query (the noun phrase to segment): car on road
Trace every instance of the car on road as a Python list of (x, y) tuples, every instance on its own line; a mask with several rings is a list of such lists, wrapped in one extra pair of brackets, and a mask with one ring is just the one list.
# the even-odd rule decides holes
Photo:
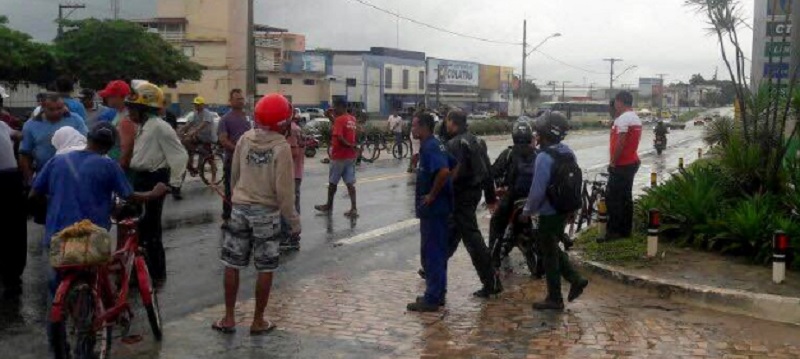
[(479, 111), (471, 113), (468, 117), (470, 117), (468, 118), (479, 120), (488, 119), (490, 118), (490, 114), (484, 111)]
[(663, 122), (667, 127), (668, 129), (673, 130), (679, 129), (681, 130), (685, 130), (686, 128), (686, 123), (682, 122), (672, 121), (672, 119), (668, 118), (667, 118), (663, 120)]
[(308, 114), (310, 120), (321, 117), (325, 117), (325, 110), (324, 110), (320, 108), (306, 108), (303, 112)]
[(330, 120), (329, 119), (325, 117), (320, 117), (322, 118), (316, 118), (311, 120), (306, 123), (304, 128), (311, 130), (318, 130), (320, 127), (325, 126), (330, 126), (331, 124)]

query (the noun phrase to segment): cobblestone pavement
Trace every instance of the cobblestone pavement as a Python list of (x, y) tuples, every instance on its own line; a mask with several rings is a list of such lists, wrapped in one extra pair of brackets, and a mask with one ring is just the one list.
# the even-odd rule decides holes
[(562, 313), (534, 312), (529, 305), (543, 295), (544, 283), (519, 274), (506, 277), (506, 290), (497, 300), (481, 301), (469, 297), (478, 282), (468, 258), (462, 250), (452, 261), (447, 307), (439, 313), (415, 314), (405, 312), (405, 305), (423, 290), (422, 282), (414, 272), (415, 263), (408, 263), (408, 270), (376, 270), (353, 277), (334, 272), (302, 280), (274, 293), (267, 313), (280, 329), (265, 337), (250, 337), (247, 333), (255, 301), (246, 301), (237, 306), (238, 334), (228, 336), (213, 332), (208, 326), (223, 314), (223, 306), (212, 307), (166, 325), (164, 341), (157, 348), (146, 342), (131, 346), (117, 345), (118, 357), (165, 358), (253, 358), (260, 357), (297, 358), (545, 358), (554, 357), (587, 358), (800, 358), (800, 328), (690, 308), (660, 299), (655, 296), (595, 278), (584, 296)]

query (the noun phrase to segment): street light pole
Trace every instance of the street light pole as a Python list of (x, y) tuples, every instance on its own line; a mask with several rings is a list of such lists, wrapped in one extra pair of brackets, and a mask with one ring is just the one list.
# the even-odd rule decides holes
[(523, 22), (523, 33), (522, 56), (522, 76), (520, 80), (520, 87), (519, 91), (521, 104), (521, 115), (525, 115), (525, 86), (526, 68), (527, 46), (527, 22), (525, 19)]
[(562, 81), (562, 94), (561, 101), (566, 101), (565, 92), (565, 84), (570, 83), (572, 82), (570, 81)]
[(612, 58), (606, 58), (602, 60), (605, 61), (610, 62), (610, 90), (613, 90), (614, 79), (614, 64), (617, 62), (622, 62), (623, 60), (624, 59)]

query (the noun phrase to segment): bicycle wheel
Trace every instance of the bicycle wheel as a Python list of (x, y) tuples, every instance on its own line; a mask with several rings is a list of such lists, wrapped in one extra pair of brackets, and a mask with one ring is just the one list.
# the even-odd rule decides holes
[(362, 151), (361, 156), (366, 160), (370, 162), (374, 161), (378, 159), (380, 155), (380, 146), (376, 143), (366, 143), (361, 146)]
[(139, 292), (144, 306), (146, 310), (149, 324), (155, 339), (159, 342), (162, 338), (163, 334), (163, 329), (159, 303), (156, 291), (153, 288), (149, 273), (144, 257), (140, 256), (136, 258), (136, 273), (138, 281)]
[(221, 154), (215, 152), (214, 154), (203, 157), (200, 169), (200, 176), (203, 182), (207, 185), (219, 185), (223, 180), (223, 160)]
[(64, 298), (61, 318), (51, 322), (50, 328), (54, 354), (56, 359), (105, 359), (109, 357), (112, 337), (112, 327), (105, 322), (100, 330), (95, 331), (94, 324), (95, 318), (98, 312), (102, 312), (103, 304), (95, 297), (90, 285), (83, 281), (77, 281), (72, 283)]
[(401, 143), (395, 143), (392, 149), (392, 153), (394, 158), (397, 159), (402, 159), (407, 158), (410, 152), (409, 148), (408, 143), (404, 142), (399, 142)]

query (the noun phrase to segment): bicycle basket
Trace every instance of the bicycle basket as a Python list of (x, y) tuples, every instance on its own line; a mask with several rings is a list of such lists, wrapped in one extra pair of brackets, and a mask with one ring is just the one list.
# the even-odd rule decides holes
[(51, 266), (55, 268), (71, 266), (93, 266), (107, 263), (111, 258), (111, 236), (106, 230), (94, 224), (88, 220), (83, 220), (64, 229), (53, 236), (51, 240), (49, 257)]

